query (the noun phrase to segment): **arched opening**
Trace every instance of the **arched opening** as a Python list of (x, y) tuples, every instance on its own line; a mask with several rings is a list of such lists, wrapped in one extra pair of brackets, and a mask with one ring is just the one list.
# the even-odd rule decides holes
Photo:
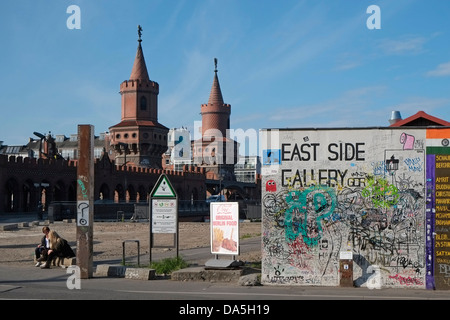
[(135, 202), (136, 200), (136, 193), (135, 189), (133, 185), (128, 185), (127, 190), (127, 197), (126, 201), (129, 202)]
[(67, 200), (65, 198), (66, 193), (65, 192), (65, 186), (63, 181), (59, 180), (53, 188), (53, 197), (54, 195), (53, 201), (63, 201)]
[(68, 188), (68, 201), (76, 201), (77, 199), (77, 192), (76, 181), (72, 181)]
[(36, 209), (34, 206), (35, 201), (33, 191), (32, 193), (33, 187), (33, 182), (30, 180), (28, 180), (24, 183), (22, 193), (23, 193), (22, 198), (22, 210), (26, 212), (35, 211)]
[(107, 184), (103, 183), (100, 187), (99, 194), (99, 199), (103, 201), (106, 201), (111, 200), (110, 197), (110, 190)]
[(199, 193), (197, 189), (198, 188), (193, 188), (191, 194), (191, 200), (199, 200)]
[(40, 184), (41, 186), (41, 195), (40, 197), (44, 212), (48, 210), (48, 207), (53, 200), (53, 191), (51, 187), (50, 189), (50, 185), (49, 181), (45, 180)]
[(114, 194), (114, 201), (115, 203), (124, 202), (126, 200), (125, 197), (125, 191), (122, 185), (120, 184), (118, 184), (115, 189)]
[(13, 178), (11, 178), (6, 181), (5, 190), (6, 188), (6, 197), (4, 205), (5, 207), (5, 212), (12, 212), (16, 211), (18, 206), (19, 190), (17, 181)]
[(138, 192), (136, 201), (139, 202), (147, 202), (147, 193), (144, 186), (142, 185), (140, 185), (138, 189)]
[(142, 96), (140, 99), (140, 110), (147, 110), (147, 100), (145, 96)]

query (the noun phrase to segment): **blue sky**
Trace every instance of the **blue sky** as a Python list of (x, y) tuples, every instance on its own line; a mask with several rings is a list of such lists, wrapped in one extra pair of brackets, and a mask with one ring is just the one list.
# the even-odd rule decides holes
[[(399, 110), (404, 119), (421, 110), (450, 122), (450, 0), (326, 0), (283, 0), (279, 1), (257, 0), (133, 0), (127, 1), (105, 0), (19, 0), (2, 2), (0, 16), (0, 100), (1, 112), (0, 140), (9, 145), (26, 144), (34, 132), (70, 135), (77, 132), (77, 124), (93, 124), (97, 135), (120, 121), (121, 112), (120, 83), (129, 78), (137, 47), (137, 24), (143, 26), (142, 44), (150, 78), (160, 85), (158, 121), (167, 127), (189, 127), (192, 136), (195, 121), (201, 121), (200, 105), (208, 102), (214, 71), (214, 58), (218, 58), (219, 79), (225, 103), (231, 104), (231, 129), (258, 130), (262, 128), (308, 128), (386, 126), (392, 110)], [(66, 21), (72, 15), (66, 12), (69, 5), (77, 5), (81, 11), (80, 29), (68, 29)], [(368, 29), (366, 23), (372, 14), (365, 11), (371, 4), (380, 7), (381, 29)]]

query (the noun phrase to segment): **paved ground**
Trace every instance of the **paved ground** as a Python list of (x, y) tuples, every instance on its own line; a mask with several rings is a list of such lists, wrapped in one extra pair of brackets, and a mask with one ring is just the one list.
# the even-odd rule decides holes
[[(139, 240), (140, 261), (149, 261), (149, 222), (127, 222), (94, 222), (94, 261), (99, 262), (110, 263), (116, 261), (121, 261), (123, 256), (123, 241), (128, 240)], [(0, 265), (28, 265), (32, 264), (35, 245), (39, 243), (42, 236), (42, 227), (47, 224), (40, 220), (38, 225), (33, 215), (12, 216), (1, 217), (0, 225), (18, 223), (18, 228), (6, 231), (0, 231), (0, 237), (2, 253), (0, 259)], [(202, 222), (180, 222), (179, 229), (178, 250), (210, 247), (210, 224)], [(154, 236), (154, 244), (165, 247), (166, 248), (152, 248), (152, 262), (158, 253), (176, 257), (176, 248), (168, 248), (174, 245), (174, 234), (159, 234)], [(56, 222), (48, 225), (69, 242), (72, 248), (76, 250), (76, 223)], [(241, 222), (240, 227), (240, 239), (258, 238), (261, 234), (261, 222)], [(247, 250), (234, 258), (238, 260), (252, 262), (258, 262), (261, 258), (261, 249), (259, 245), (252, 250)], [(137, 261), (137, 244), (133, 242), (125, 242), (126, 259)], [(206, 260), (213, 256), (206, 257), (185, 257), (193, 264), (204, 264)]]
[[(183, 318), (181, 313), (187, 310), (188, 305), (210, 307), (215, 318), (229, 318), (229, 308), (233, 306), (245, 307), (255, 306), (260, 313), (254, 314), (269, 319), (279, 318), (282, 314), (292, 317), (292, 312), (314, 307), (310, 302), (293, 304), (292, 300), (360, 300), (357, 304), (350, 306), (341, 302), (332, 304), (328, 301), (325, 308), (323, 303), (316, 305), (313, 310), (321, 316), (330, 311), (330, 315), (343, 314), (355, 314), (356, 307), (364, 304), (366, 315), (371, 309), (379, 314), (393, 316), (394, 310), (399, 310), (401, 317), (426, 307), (419, 304), (418, 300), (441, 300), (446, 301), (450, 299), (450, 293), (446, 291), (403, 289), (382, 289), (323, 287), (285, 286), (243, 286), (235, 282), (203, 281), (176, 281), (160, 276), (153, 280), (145, 281), (131, 279), (94, 276), (89, 279), (80, 279), (78, 288), (69, 269), (54, 268), (42, 270), (34, 267), (30, 261), (32, 257), (31, 251), (40, 235), (39, 231), (41, 226), (19, 227), (16, 231), (1, 231), (0, 247), (2, 252), (13, 251), (24, 252), (14, 258), (1, 258), (0, 265), (0, 300), (4, 299), (94, 300), (152, 300), (145, 308), (158, 308), (165, 312), (165, 316)], [(107, 230), (106, 224), (97, 223), (94, 232), (98, 235), (95, 239), (94, 247), (96, 252), (94, 258), (95, 264), (112, 263), (120, 263), (122, 256), (122, 241), (138, 234), (137, 230), (142, 227), (142, 236), (145, 238), (147, 228), (135, 224), (121, 223), (125, 231), (119, 229)], [(256, 258), (253, 254), (260, 245), (260, 226), (252, 223), (245, 224), (256, 229), (254, 236), (241, 240), (242, 256), (250, 256)], [(184, 249), (180, 249), (180, 255), (185, 255), (189, 261), (202, 261), (211, 257), (209, 246), (200, 245), (194, 248), (187, 248), (186, 241)], [(382, 300), (395, 300), (395, 308), (383, 309), (365, 304), (363, 300), (371, 301)], [(70, 235), (74, 225), (69, 223), (58, 223), (51, 226), (63, 235)], [(194, 238), (200, 239), (207, 237), (196, 222), (190, 244), (195, 243)], [(413, 305), (399, 305), (400, 301), (415, 301)], [(154, 254), (156, 256), (175, 253), (168, 250)], [(130, 304), (126, 308), (129, 312), (140, 306)], [(104, 310), (115, 310), (125, 306), (121, 304)], [(149, 258), (148, 252), (142, 255), (143, 262)], [(202, 240), (204, 244), (210, 242), (208, 238)], [(266, 306), (271, 310), (264, 315)], [(109, 251), (108, 247), (113, 248), (114, 255)], [(0, 224), (12, 222), (3, 220)], [(180, 240), (187, 236), (180, 236)]]

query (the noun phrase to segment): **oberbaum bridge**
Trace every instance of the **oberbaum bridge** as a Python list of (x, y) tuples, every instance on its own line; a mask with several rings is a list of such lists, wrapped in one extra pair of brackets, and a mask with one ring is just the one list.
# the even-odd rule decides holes
[[(120, 84), (121, 104), (121, 121), (109, 128), (109, 134), (103, 134), (102, 139), (94, 137), (95, 158), (93, 168), (95, 219), (117, 219), (146, 218), (149, 195), (162, 173), (167, 176), (177, 195), (180, 221), (202, 221), (209, 216), (209, 204), (205, 202), (208, 195), (220, 194), (240, 202), (240, 218), (248, 218), (249, 210), (254, 213), (260, 202), (260, 175), (255, 175), (254, 182), (246, 183), (237, 181), (234, 174), (234, 166), (237, 162), (239, 143), (229, 138), (231, 105), (224, 103), (217, 74), (217, 60), (216, 58), (213, 82), (208, 103), (201, 105), (202, 125), (202, 137), (196, 141), (190, 141), (190, 136), (184, 136), (185, 149), (192, 149), (179, 159), (186, 161), (175, 169), (173, 153), (180, 150), (174, 147), (173, 139), (180, 139), (176, 130), (169, 135), (169, 129), (158, 122), (158, 104), (159, 84), (149, 78), (141, 44), (141, 28), (139, 28), (138, 46), (130, 78)], [(73, 138), (55, 139), (52, 135), (33, 132), (36, 138), (31, 138), (27, 145), (16, 147), (0, 146), (0, 214), (28, 213), (37, 212), (38, 216), (45, 212), (53, 220), (75, 218), (78, 182), (77, 169), (79, 158), (87, 151), (80, 148), (79, 133)]]

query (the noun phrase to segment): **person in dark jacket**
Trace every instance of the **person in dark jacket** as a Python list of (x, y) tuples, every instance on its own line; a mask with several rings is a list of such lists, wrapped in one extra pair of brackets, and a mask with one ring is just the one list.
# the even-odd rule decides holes
[(43, 268), (50, 268), (51, 261), (56, 257), (68, 258), (75, 257), (75, 253), (74, 252), (66, 240), (60, 237), (56, 232), (52, 230), (49, 234), (50, 249), (48, 251), (48, 256), (45, 264), (40, 267)]
[(41, 229), (44, 234), (45, 235), (41, 238), (41, 242), (37, 246), (35, 249), (35, 254), (36, 260), (37, 262), (35, 266), (38, 267), (40, 266), (41, 262), (46, 260), (47, 253), (50, 247), (49, 238), (48, 238), (50, 230), (49, 226), (45, 226)]

